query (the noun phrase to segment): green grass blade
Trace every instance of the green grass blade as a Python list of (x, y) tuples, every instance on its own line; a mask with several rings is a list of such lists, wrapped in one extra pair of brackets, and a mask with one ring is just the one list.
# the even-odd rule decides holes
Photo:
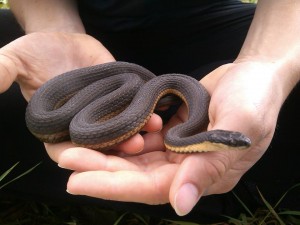
[(149, 224), (145, 219), (145, 218), (138, 214), (134, 213), (133, 215), (143, 223), (143, 224), (148, 225)]
[(9, 169), (3, 173), (0, 177), (0, 183), (14, 168), (20, 163), (18, 162), (15, 164)]
[[(242, 214), (241, 217), (242, 224), (245, 225), (249, 224), (248, 221), (248, 219), (246, 215), (244, 214)], [(251, 220), (253, 217), (252, 215), (252, 217)]]
[(121, 221), (128, 213), (129, 212), (126, 212), (122, 214), (114, 223), (114, 225), (118, 225)]
[(277, 214), (284, 215), (289, 215), (296, 216), (300, 216), (300, 211), (282, 211), (284, 212), (280, 212)]
[(287, 223), (288, 224), (292, 224), (290, 225), (294, 224), (297, 225), (298, 224), (299, 225), (300, 224), (300, 220), (299, 217), (290, 215), (288, 215), (286, 219)]
[(300, 183), (295, 185), (294, 185), (287, 190), (277, 202), (275, 206), (273, 207), (276, 208), (277, 207), (289, 192), (294, 189), (298, 187), (300, 187)]
[(259, 194), (262, 200), (270, 212), (269, 212), (261, 222), (260, 224), (264, 223), (265, 219), (271, 214), (273, 214), (273, 216), (277, 219), (280, 224), (281, 225), (285, 225), (285, 224), (281, 219), (274, 209), (270, 204), (264, 197), (260, 191), (258, 188), (258, 190)]
[(254, 216), (250, 209), (246, 206), (242, 200), (233, 192), (232, 191), (233, 194), (237, 199), (243, 207), (249, 214), (252, 218)]
[(242, 221), (238, 219), (228, 216), (222, 215), (229, 220), (228, 221), (229, 224), (240, 225), (242, 224)]
[[(4, 187), (13, 182), (17, 180), (26, 175), (32, 171), (38, 166), (42, 163), (41, 162), (37, 164), (23, 173), (11, 180), (7, 182), (1, 186), (0, 185), (0, 189), (4, 188)], [(16, 167), (18, 163), (17, 163), (2, 175), (1, 174), (1, 178), (2, 178), (3, 175), (3, 179), (9, 172), (11, 172), (14, 167), (15, 169), (15, 165)], [(0, 182), (1, 180), (0, 178)]]

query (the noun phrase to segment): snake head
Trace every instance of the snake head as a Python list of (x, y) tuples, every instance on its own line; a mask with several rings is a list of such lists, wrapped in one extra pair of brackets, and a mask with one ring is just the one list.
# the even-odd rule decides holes
[(225, 145), (231, 148), (246, 148), (250, 147), (251, 143), (251, 142), (250, 138), (243, 134), (239, 132), (234, 131), (222, 130), (213, 130), (206, 132), (207, 138), (208, 141), (212, 143)]

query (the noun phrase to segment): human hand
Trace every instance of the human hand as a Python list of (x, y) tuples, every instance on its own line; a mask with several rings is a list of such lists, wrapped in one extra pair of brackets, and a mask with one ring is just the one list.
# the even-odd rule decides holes
[(40, 87), (45, 82), (51, 78), (66, 71), (78, 68), (107, 62), (114, 61), (113, 57), (99, 41), (85, 34), (65, 33), (33, 33), (22, 37), (14, 41), (0, 49), (0, 93), (1, 93), (8, 89), (15, 80), (20, 86), (22, 92), (27, 101), (28, 101), (36, 89)]
[[(14, 41), (0, 49), (0, 94), (8, 89), (15, 80), (20, 86), (22, 93), (27, 101), (30, 99), (33, 94), (44, 82), (57, 75), (73, 69), (114, 61), (114, 57), (109, 52), (99, 41), (88, 35), (84, 34), (48, 32), (49, 33), (33, 33), (22, 37)], [(143, 138), (139, 135), (137, 135), (116, 148), (121, 151), (129, 149), (126, 153), (135, 152), (141, 150), (143, 146)], [(153, 127), (151, 122), (144, 128), (151, 131), (160, 129), (161, 124), (159, 120)], [(50, 158), (53, 153), (49, 152)]]
[(210, 123), (208, 129), (222, 129), (239, 131), (250, 137), (252, 145), (249, 149), (242, 151), (233, 150), (192, 154), (178, 154), (163, 150), (163, 134), (171, 127), (187, 119), (187, 112), (186, 107), (181, 107), (177, 113), (164, 128), (161, 133), (150, 133), (145, 136), (144, 154), (122, 158), (115, 156), (106, 156), (101, 153), (82, 148), (74, 148), (62, 144), (61, 148), (53, 155), (53, 159), (62, 167), (77, 171), (70, 177), (67, 188), (70, 193), (80, 195), (86, 195), (99, 198), (122, 201), (141, 202), (149, 204), (160, 204), (170, 202), (176, 211), (178, 215), (185, 215), (190, 211), (202, 196), (228, 192), (235, 186), (243, 174), (256, 163), (266, 150), (273, 136), (279, 109), (284, 100), (277, 70), (276, 65), (256, 62), (239, 62), (225, 65), (208, 74), (201, 82), (208, 90), (212, 96), (209, 111)]

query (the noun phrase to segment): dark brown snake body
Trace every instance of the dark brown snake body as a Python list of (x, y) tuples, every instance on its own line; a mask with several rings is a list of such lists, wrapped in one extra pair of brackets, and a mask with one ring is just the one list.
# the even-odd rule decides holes
[(77, 145), (97, 150), (108, 149), (138, 133), (147, 122), (155, 109), (157, 103), (163, 97), (171, 94), (178, 95), (188, 107), (189, 117), (187, 121), (170, 129), (165, 136), (165, 145), (167, 149), (177, 152), (191, 152), (214, 151), (230, 149), (244, 149), (249, 147), (251, 143), (249, 138), (239, 132), (220, 130), (215, 130), (200, 132), (206, 129), (208, 122), (208, 106), (210, 98), (205, 88), (196, 80), (188, 76), (179, 74), (169, 74), (156, 76), (146, 69), (135, 64), (120, 62), (113, 62), (71, 71), (55, 77), (47, 82), (36, 91), (29, 103), (26, 112), (26, 122), (30, 131), (43, 142), (55, 143), (70, 140)]

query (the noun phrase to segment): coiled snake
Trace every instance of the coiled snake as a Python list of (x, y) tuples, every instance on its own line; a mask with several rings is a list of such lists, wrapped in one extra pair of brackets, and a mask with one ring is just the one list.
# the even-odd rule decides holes
[(29, 103), (26, 112), (26, 123), (31, 133), (44, 142), (55, 143), (71, 139), (76, 145), (98, 150), (108, 149), (138, 133), (147, 122), (155, 109), (156, 105), (161, 98), (167, 95), (174, 94), (181, 98), (188, 107), (189, 117), (187, 121), (172, 128), (165, 134), (165, 145), (168, 150), (185, 153), (193, 152), (212, 151), (231, 149), (244, 149), (250, 146), (251, 142), (249, 138), (239, 132), (222, 130), (200, 131), (205, 130), (208, 123), (208, 106), (210, 98), (205, 88), (195, 79), (185, 75), (177, 74), (168, 74), (156, 76), (151, 72), (144, 68), (135, 64), (123, 62), (112, 62), (71, 71), (55, 77), (47, 82), (36, 91)]

